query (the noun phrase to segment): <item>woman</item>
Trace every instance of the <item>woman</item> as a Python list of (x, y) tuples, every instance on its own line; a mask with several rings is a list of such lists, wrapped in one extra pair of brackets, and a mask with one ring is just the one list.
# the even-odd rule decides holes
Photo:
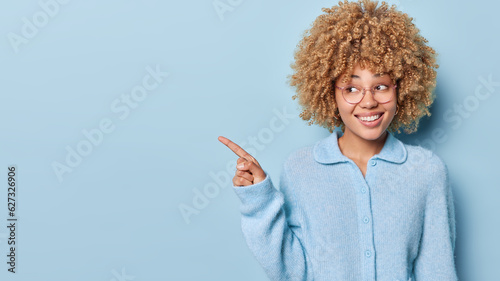
[[(301, 148), (289, 155), (282, 167), (279, 191), (275, 189), (269, 176), (255, 159), (236, 144), (223, 137), (218, 139), (239, 156), (236, 174), (233, 179), (234, 189), (241, 200), (242, 228), (247, 244), (272, 280), (457, 280), (454, 258), (455, 228), (453, 199), (446, 166), (435, 154), (421, 147), (404, 144), (393, 136), (392, 132), (403, 130), (410, 133), (415, 131), (422, 116), (430, 114), (428, 110), (433, 101), (436, 73), (435, 55), (408, 16), (385, 4), (364, 0), (353, 3), (345, 2), (324, 11), (305, 34), (295, 54), (294, 72), (289, 83), (296, 88), (300, 103), (304, 109), (300, 116), (329, 129), (332, 135), (309, 146)], [(332, 131), (339, 126), (342, 131)]]

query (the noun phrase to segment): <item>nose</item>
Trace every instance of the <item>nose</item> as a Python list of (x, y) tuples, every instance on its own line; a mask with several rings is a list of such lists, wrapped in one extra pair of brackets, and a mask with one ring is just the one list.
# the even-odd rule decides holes
[(377, 106), (378, 104), (378, 102), (374, 99), (372, 91), (367, 89), (364, 89), (364, 94), (362, 99), (359, 104), (361, 107), (366, 108), (372, 108)]

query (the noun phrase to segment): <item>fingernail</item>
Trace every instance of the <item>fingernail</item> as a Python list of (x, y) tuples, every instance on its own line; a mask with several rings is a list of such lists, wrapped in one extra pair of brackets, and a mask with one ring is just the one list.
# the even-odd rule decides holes
[(241, 168), (240, 169), (244, 167), (244, 163), (241, 163), (237, 165), (237, 168)]

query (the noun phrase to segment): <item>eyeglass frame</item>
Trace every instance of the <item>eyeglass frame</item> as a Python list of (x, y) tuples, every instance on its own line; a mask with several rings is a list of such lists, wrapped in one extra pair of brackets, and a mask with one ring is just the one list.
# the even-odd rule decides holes
[[(366, 91), (367, 89), (371, 92), (372, 96), (374, 96), (373, 89), (375, 87), (381, 84), (378, 84), (370, 88), (366, 88), (362, 88), (362, 97), (359, 102), (355, 103), (348, 102), (345, 97), (344, 94), (344, 89), (353, 85), (348, 85), (344, 87), (339, 87), (335, 85), (336, 88), (342, 91), (342, 96), (344, 100), (348, 103), (353, 105), (358, 104), (362, 101), (366, 93)], [(373, 97), (377, 102), (383, 104), (390, 102), (392, 99), (392, 97), (389, 101), (385, 102), (380, 102), (378, 101)], [(396, 84), (392, 86), (393, 90), (397, 88), (397, 84)]]

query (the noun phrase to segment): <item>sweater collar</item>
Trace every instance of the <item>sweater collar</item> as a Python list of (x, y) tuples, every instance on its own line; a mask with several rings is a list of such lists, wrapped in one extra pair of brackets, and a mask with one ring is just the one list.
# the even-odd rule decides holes
[[(350, 161), (350, 159), (342, 154), (338, 145), (338, 138), (344, 134), (340, 131), (335, 131), (329, 136), (319, 141), (314, 145), (313, 150), (314, 159), (318, 162), (324, 164), (331, 164)], [(400, 164), (406, 161), (407, 155), (406, 149), (403, 143), (395, 137), (389, 132), (385, 143), (380, 153), (373, 156), (372, 159), (381, 159), (390, 162)]]

